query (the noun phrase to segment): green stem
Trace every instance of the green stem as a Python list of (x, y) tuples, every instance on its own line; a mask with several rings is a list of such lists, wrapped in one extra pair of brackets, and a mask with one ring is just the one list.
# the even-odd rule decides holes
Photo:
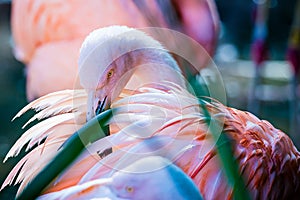
[(86, 123), (83, 127), (73, 134), (64, 144), (58, 152), (54, 159), (41, 171), (37, 175), (26, 187), (22, 192), (16, 199), (20, 200), (27, 199), (25, 200), (33, 199), (37, 198), (44, 189), (65, 169), (75, 160), (85, 147), (87, 145), (92, 142), (102, 138), (106, 136), (102, 128), (106, 125), (112, 114), (112, 110), (110, 109), (98, 115), (94, 118)]
[(209, 130), (216, 142), (216, 146), (219, 157), (229, 184), (233, 187), (233, 193), (234, 199), (237, 199), (250, 200), (250, 196), (248, 191), (247, 190), (244, 182), (242, 177), (241, 176), (238, 171), (238, 164), (235, 158), (232, 150), (232, 146), (230, 140), (226, 134), (222, 131), (220, 135), (216, 134), (221, 130), (222, 130), (218, 123), (212, 118), (211, 117), (209, 112), (206, 108), (205, 106), (205, 102), (203, 100), (199, 99), (200, 104), (204, 115), (206, 120), (205, 121), (209, 128)]

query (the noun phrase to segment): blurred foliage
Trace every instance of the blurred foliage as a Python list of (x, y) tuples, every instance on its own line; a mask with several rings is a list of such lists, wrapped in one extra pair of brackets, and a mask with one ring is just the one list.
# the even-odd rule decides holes
[[(217, 5), (218, 12), (223, 26), (223, 37), (221, 38), (221, 42), (232, 43), (237, 47), (240, 54), (240, 58), (249, 59), (249, 47), (252, 41), (252, 33), (253, 29), (256, 4), (255, 2), (259, 2), (263, 0), (215, 0)], [(271, 0), (271, 4), (269, 12), (268, 24), (268, 28), (270, 33), (267, 39), (267, 41), (271, 51), (271, 59), (285, 59), (285, 54), (287, 46), (287, 40), (290, 30), (291, 25), (293, 20), (293, 14), (296, 3), (297, 0)]]

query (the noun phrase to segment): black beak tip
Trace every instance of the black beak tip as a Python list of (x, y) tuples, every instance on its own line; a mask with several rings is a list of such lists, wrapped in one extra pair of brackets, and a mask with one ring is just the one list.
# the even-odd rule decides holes
[(95, 111), (96, 116), (97, 115), (104, 111), (107, 98), (107, 96), (106, 96), (103, 101), (99, 101), (97, 107)]

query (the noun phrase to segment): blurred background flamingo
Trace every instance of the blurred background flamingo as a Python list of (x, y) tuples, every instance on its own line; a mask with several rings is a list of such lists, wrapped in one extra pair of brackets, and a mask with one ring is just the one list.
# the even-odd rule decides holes
[[(12, 183), (16, 179), (21, 185), (21, 191), (53, 157), (61, 146), (72, 133), (94, 115), (111, 105), (116, 110), (111, 122), (110, 136), (91, 145), (93, 149), (89, 149), (66, 171), (43, 192), (55, 192), (88, 181), (106, 177), (108, 173), (118, 167), (130, 163), (146, 153), (152, 153), (164, 156), (173, 161), (186, 173), (192, 178), (205, 199), (213, 199), (234, 198), (233, 188), (227, 183), (217, 155), (220, 153), (214, 147), (213, 137), (207, 133), (205, 118), (198, 104), (198, 99), (188, 92), (185, 87), (182, 76), (178, 74), (179, 68), (176, 63), (157, 41), (134, 29), (113, 26), (97, 30), (91, 33), (83, 44), (79, 58), (80, 80), (87, 93), (81, 92), (64, 91), (53, 93), (36, 100), (20, 111), (17, 117), (30, 108), (43, 109), (32, 119), (39, 119), (51, 117), (31, 128), (17, 141), (8, 154), (6, 158), (19, 154), (21, 148), (29, 142), (28, 149), (41, 142), (39, 146), (25, 156), (11, 172), (4, 183), (3, 187)], [(259, 198), (264, 199), (293, 198), (300, 193), (299, 179), (300, 175), (300, 154), (287, 135), (275, 128), (268, 121), (260, 120), (252, 114), (227, 107), (213, 100), (212, 104), (206, 101), (205, 105), (215, 120), (224, 125), (221, 135), (226, 134), (233, 142), (233, 151), (239, 165), (238, 170), (242, 175), (253, 199)], [(132, 75), (142, 76), (143, 83), (139, 84), (128, 84)], [(102, 152), (112, 147), (113, 152), (97, 162)], [(99, 61), (108, 61), (103, 63), (99, 67)]]
[[(169, 1), (136, 1), (132, 0), (124, 2), (119, 0), (92, 0), (88, 2), (81, 0), (58, 1), (14, 0), (12, 3), (12, 32), (15, 44), (14, 49), (16, 58), (26, 64), (27, 88), (26, 88), (28, 100), (32, 100), (48, 93), (64, 89), (73, 89), (76, 77), (78, 73), (77, 68), (77, 63), (80, 45), (89, 32), (97, 28), (112, 25), (124, 25), (141, 28), (151, 26), (169, 28), (183, 32), (194, 39), (202, 45), (211, 56), (214, 52), (218, 36), (218, 18), (214, 2), (209, 0)], [(199, 68), (203, 68), (209, 60), (208, 55), (202, 53), (197, 56), (201, 65)], [(191, 72), (198, 72), (191, 68)]]
[(255, 12), (255, 21), (253, 33), (253, 43), (251, 49), (251, 55), (255, 68), (253, 82), (251, 86), (248, 98), (248, 105), (247, 109), (253, 113), (259, 115), (261, 112), (261, 105), (263, 101), (273, 101), (278, 102), (287, 101), (288, 103), (289, 118), (290, 124), (289, 130), (292, 137), (298, 141), (300, 136), (297, 131), (298, 117), (298, 94), (297, 90), (298, 84), (299, 62), (300, 56), (299, 50), (300, 46), (300, 34), (298, 30), (300, 29), (300, 1), (297, 2), (294, 11), (294, 17), (289, 36), (286, 54), (290, 66), (291, 76), (286, 84), (288, 92), (286, 97), (272, 98), (269, 99), (265, 98), (266, 88), (268, 87), (272, 87), (280, 89), (279, 82), (278, 84), (276, 79), (268, 83), (267, 79), (263, 77), (263, 71), (267, 60), (270, 59), (269, 38), (270, 36), (268, 24), (270, 20), (268, 19), (272, 1), (266, 0), (258, 3)]

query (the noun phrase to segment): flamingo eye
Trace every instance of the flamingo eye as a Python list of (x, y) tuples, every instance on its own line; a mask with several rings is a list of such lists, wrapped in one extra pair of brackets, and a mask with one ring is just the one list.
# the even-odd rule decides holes
[(112, 68), (107, 74), (107, 78), (109, 78), (113, 76), (114, 70)]
[(134, 188), (129, 186), (128, 187), (127, 185), (126, 190), (128, 193), (132, 193), (134, 190)]

